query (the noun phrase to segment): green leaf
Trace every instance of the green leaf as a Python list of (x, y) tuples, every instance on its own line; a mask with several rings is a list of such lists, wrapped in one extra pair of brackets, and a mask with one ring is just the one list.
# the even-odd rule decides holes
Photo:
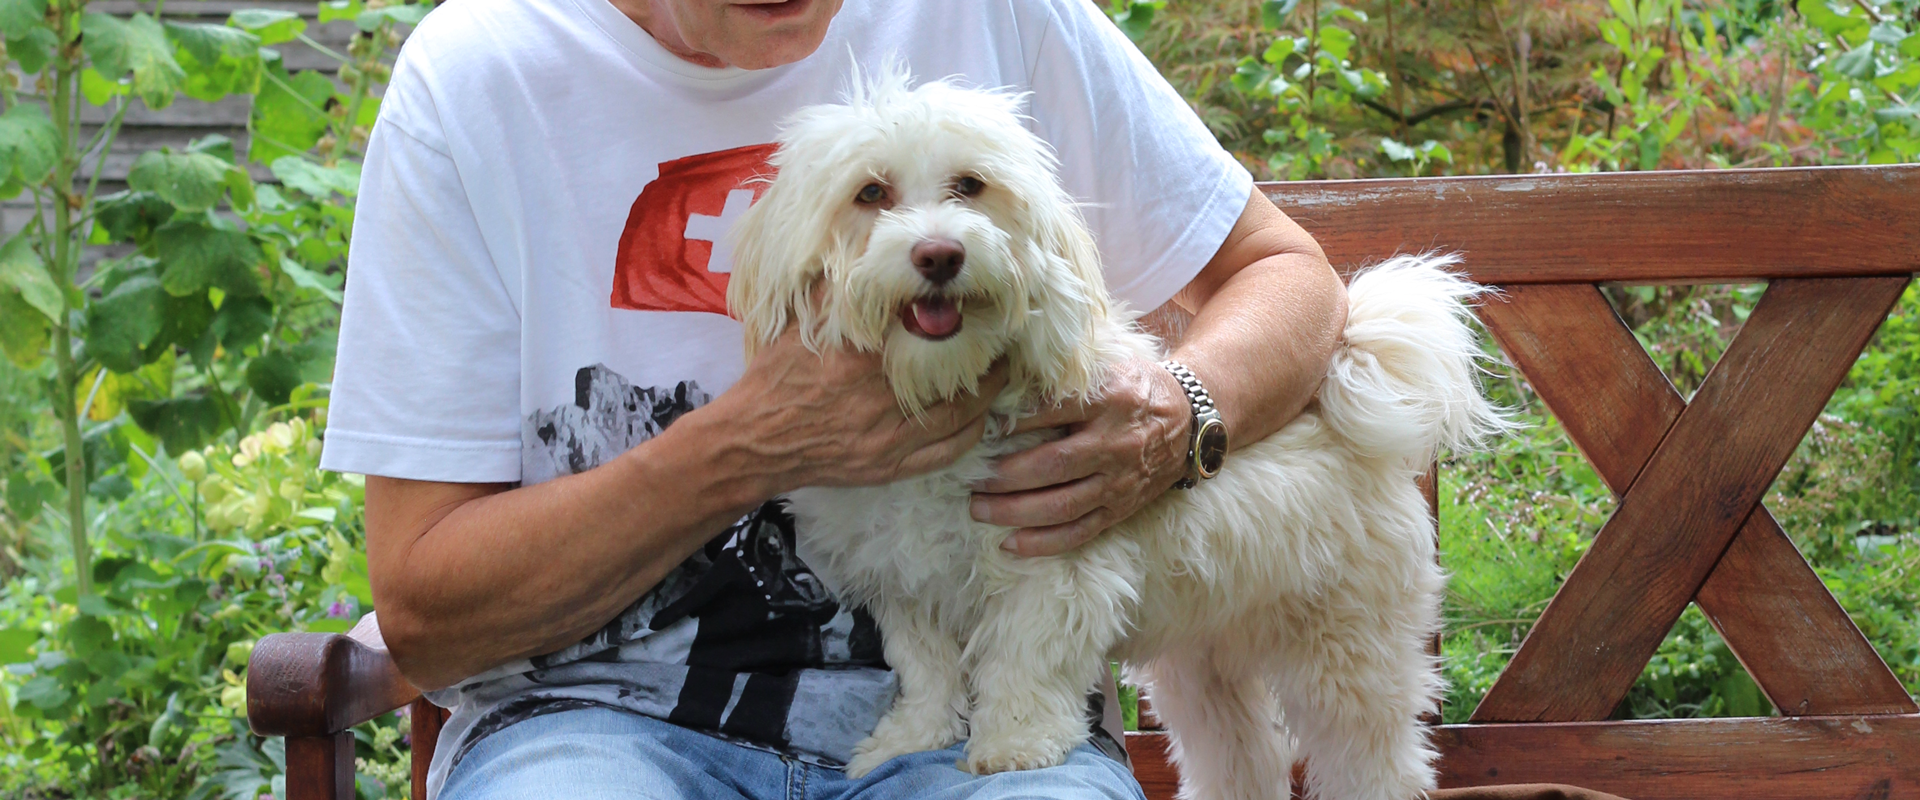
[(1901, 42), (1898, 49), (1900, 54), (1906, 57), (1920, 59), (1920, 32), (1909, 36)]
[(40, 183), (52, 172), (59, 148), (59, 133), (41, 106), (28, 102), (15, 104), (0, 116), (0, 180), (12, 177), (30, 185)]
[(0, 0), (0, 30), (6, 31), (9, 39), (17, 37), (22, 32), (36, 26), (45, 27), (46, 0)]
[[(17, 470), (8, 476), (5, 497), (6, 507), (20, 523), (32, 522), (41, 509), (42, 493), (32, 474), (24, 470)], [(5, 322), (0, 322), (0, 326), (4, 326)]]
[(174, 57), (174, 49), (161, 23), (144, 13), (137, 13), (125, 21), (104, 13), (90, 12), (81, 19), (82, 41), (86, 53), (104, 76), (115, 79), (131, 71), (133, 75), (132, 92), (143, 99), (150, 108), (159, 109), (169, 105), (185, 84), (187, 76)]
[(29, 649), (40, 639), (38, 631), (21, 628), (0, 629), (0, 664), (22, 663), (29, 661)]
[(1908, 36), (1908, 32), (1893, 22), (1882, 22), (1874, 25), (1869, 31), (1869, 40), (1886, 45), (1896, 47)]
[(114, 639), (112, 627), (97, 615), (89, 613), (85, 606), (81, 606), (81, 614), (65, 625), (65, 638), (71, 647), (73, 656), (83, 662), (89, 662), (102, 653), (110, 650)]
[(1856, 17), (1852, 15), (1853, 7), (1844, 5), (1837, 8), (1824, 0), (1797, 0), (1796, 7), (1805, 21), (1829, 35), (1846, 33), (1858, 28), (1867, 27), (1872, 22), (1863, 16)]
[(217, 401), (209, 397), (199, 396), (156, 401), (131, 400), (127, 407), (129, 415), (140, 428), (160, 438), (168, 453), (183, 453), (200, 448), (226, 428), (225, 418)]
[(292, 156), (285, 156), (272, 161), (271, 168), (274, 175), (286, 185), (318, 199), (327, 199), (334, 191), (349, 197), (356, 195), (360, 176), (360, 164), (350, 161), (341, 162), (338, 167), (324, 167), (306, 159)]
[(0, 290), (0, 348), (12, 362), (22, 367), (32, 367), (38, 364), (45, 353), (50, 339), (50, 321), (16, 292)]
[(1875, 45), (1869, 41), (1839, 56), (1832, 61), (1832, 68), (1841, 75), (1860, 80), (1871, 78), (1874, 73), (1874, 53)]
[(286, 351), (278, 351), (254, 358), (248, 364), (246, 371), (246, 382), (255, 394), (270, 405), (280, 405), (286, 403), (292, 391), (302, 383), (301, 365)]
[(203, 24), (188, 24), (169, 21), (163, 24), (165, 31), (179, 46), (200, 63), (210, 65), (227, 58), (240, 59), (258, 59), (259, 37), (248, 31), (223, 25)]
[(184, 90), (189, 96), (211, 102), (233, 93), (252, 93), (257, 91), (261, 73), (260, 38), (249, 32), (224, 25), (190, 24), (166, 22), (166, 31), (181, 48), (177, 59), (189, 76)]
[(211, 155), (229, 164), (237, 163), (236, 149), (231, 139), (224, 135), (215, 133), (207, 135), (191, 141), (186, 149), (187, 153), (197, 153)]
[(114, 97), (126, 95), (130, 92), (130, 87), (125, 83), (107, 78), (94, 69), (88, 68), (82, 72), (80, 86), (82, 94), (88, 103), (95, 106), (106, 106)]
[[(1115, 4), (1116, 11), (1110, 11), (1109, 15), (1117, 26), (1131, 39), (1137, 41), (1144, 37), (1150, 29), (1157, 11), (1165, 6), (1166, 0), (1123, 0)], [(384, 13), (390, 9), (381, 9), (364, 13), (355, 22), (364, 30), (370, 31), (376, 29), (380, 20), (374, 15)], [(374, 19), (371, 26), (365, 21), (370, 18)]]
[(1291, 14), (1298, 4), (1299, 0), (1264, 0), (1261, 4), (1261, 24), (1263, 28), (1270, 30), (1277, 30), (1283, 27), (1286, 17)]
[(1323, 27), (1320, 31), (1319, 40), (1322, 53), (1338, 62), (1346, 60), (1353, 45), (1357, 40), (1357, 36), (1343, 27)]
[(42, 675), (32, 679), (21, 685), (17, 692), (17, 698), (28, 703), (41, 710), (50, 710), (65, 704), (71, 697), (71, 693), (59, 683), (57, 679), (49, 675)]
[(204, 153), (175, 153), (159, 150), (150, 150), (140, 155), (129, 171), (127, 180), (130, 188), (136, 191), (150, 192), (186, 212), (202, 211), (217, 204), (225, 192), (227, 174), (234, 166), (218, 157)]
[(121, 373), (130, 372), (151, 361), (146, 348), (163, 332), (166, 295), (159, 281), (149, 275), (139, 275), (123, 282), (87, 308), (87, 351), (109, 369)]
[(236, 210), (244, 212), (252, 208), (256, 200), (255, 185), (247, 171), (242, 168), (235, 167), (228, 171), (225, 182), (229, 192), (230, 205)]
[(154, 229), (169, 220), (176, 213), (173, 205), (152, 192), (123, 191), (99, 199), (96, 203), (96, 227), (105, 231), (110, 240), (118, 242), (143, 240), (152, 235)]
[[(29, 74), (37, 73), (43, 69), (52, 53), (59, 47), (59, 40), (51, 29), (42, 25), (26, 29), (24, 34), (15, 38), (16, 28), (5, 28), (8, 32), (6, 42), (8, 53), (18, 65), (22, 73)], [(0, 0), (2, 4), (9, 0)]]
[(261, 296), (239, 298), (230, 297), (223, 302), (211, 321), (209, 331), (228, 349), (239, 349), (257, 342), (271, 328), (273, 313), (272, 303)]
[[(104, 617), (123, 616), (125, 612), (111, 604), (108, 600), (98, 595), (88, 595), (77, 598), (76, 606), (82, 614), (97, 617)], [(99, 577), (100, 573), (96, 568), (95, 573), (95, 583), (109, 583), (110, 577), (103, 579)]]
[(227, 21), (229, 25), (252, 33), (259, 38), (260, 45), (271, 45), (291, 41), (306, 30), (306, 23), (302, 17), (294, 12), (272, 9), (242, 9), (232, 13)]
[(154, 236), (158, 254), (164, 268), (160, 282), (169, 294), (181, 296), (203, 291), (209, 287), (217, 287), (231, 295), (248, 296), (259, 294), (260, 286), (254, 268), (262, 260), (259, 248), (230, 221), (203, 212), (198, 214), (179, 214), (157, 229)]
[[(417, 25), (431, 11), (432, 5), (425, 3), (405, 5), (394, 5), (359, 13), (353, 17), (356, 25), (361, 31), (371, 32), (376, 30), (384, 23), (390, 21), (398, 24)], [(1145, 20), (1141, 24), (1143, 33), (1145, 24), (1150, 24), (1154, 8), (1164, 5), (1165, 0), (1155, 0), (1155, 2), (1142, 2), (1134, 0), (1132, 7), (1136, 12), (1143, 7), (1147, 7)]]
[(1277, 66), (1283, 63), (1286, 59), (1294, 54), (1297, 44), (1296, 40), (1289, 36), (1279, 36), (1266, 48), (1261, 57), (1262, 61)]
[(353, 20), (365, 9), (362, 0), (324, 0), (318, 6), (318, 23), (323, 24), (338, 20)]
[(1391, 160), (1397, 162), (1410, 161), (1415, 159), (1419, 156), (1413, 148), (1390, 138), (1382, 138), (1380, 145), (1381, 150)]
[(216, 312), (206, 293), (197, 293), (184, 296), (166, 295), (163, 328), (154, 345), (176, 345), (190, 349), (204, 337), (210, 326)]
[(280, 157), (306, 151), (314, 146), (329, 127), (329, 119), (323, 111), (336, 90), (334, 84), (324, 75), (310, 70), (290, 75), (277, 65), (269, 65), (253, 104), (252, 126), (257, 135), (251, 141), (250, 159), (268, 164)]
[(331, 274), (317, 273), (291, 259), (282, 257), (280, 267), (297, 286), (317, 292), (335, 304), (343, 303), (343, 296), (341, 292), (341, 277)]
[(24, 230), (0, 247), (0, 285), (11, 286), (33, 307), (51, 321), (60, 321), (65, 309), (59, 289), (47, 273), (44, 263), (32, 248)]

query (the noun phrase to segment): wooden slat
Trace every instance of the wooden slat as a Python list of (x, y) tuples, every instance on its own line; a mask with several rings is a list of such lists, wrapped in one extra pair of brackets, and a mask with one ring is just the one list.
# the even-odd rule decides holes
[[(1763, 506), (1753, 513), (1694, 598), (1775, 706), (1789, 715), (1920, 713), (1900, 682), (1837, 603)], [(1616, 495), (1627, 489), (1686, 405), (1597, 289), (1585, 284), (1510, 286), (1505, 297), (1482, 304), (1480, 315), (1515, 365), (1528, 375), (1552, 376), (1533, 385)]]
[(426, 800), (428, 772), (438, 743), (439, 736), (448, 717), (446, 710), (439, 708), (423, 697), (412, 702), (410, 706), (410, 760), (411, 797), (415, 800)]
[(1812, 717), (1444, 726), (1436, 732), (1442, 787), (1548, 782), (1577, 785), (1640, 800), (1702, 800), (1706, 798), (1736, 798), (1743, 800), (1880, 800), (1920, 797), (1920, 715), (1867, 717)]
[[(1605, 718), (1626, 693), (1677, 617), (1708, 575), (1908, 281), (1900, 278), (1776, 280), (1670, 432), (1476, 711), (1475, 721), (1561, 721)], [(1550, 376), (1534, 375), (1536, 385), (1552, 381)]]
[(1696, 595), (1697, 603), (1781, 714), (1791, 715), (1920, 713), (1920, 707), (1820, 580), (1786, 534), (1763, 508), (1748, 521)]
[(286, 744), (286, 774), (287, 800), (355, 800), (354, 765), (354, 736), (349, 730), (330, 735), (313, 737), (288, 737)]
[(1179, 777), (1168, 750), (1171, 740), (1165, 732), (1128, 732), (1125, 743), (1134, 776), (1139, 782), (1149, 800), (1171, 800), (1177, 794)]
[[(1163, 731), (1137, 731), (1128, 733), (1125, 744), (1134, 777), (1141, 785), (1146, 798), (1150, 800), (1175, 800), (1179, 786), (1179, 774), (1170, 754), (1171, 736)], [(1302, 762), (1294, 764), (1290, 797), (1294, 800), (1305, 800), (1306, 765)]]
[(1260, 184), (1263, 191), (1312, 233), (1337, 264), (1352, 266), (1394, 254), (1432, 249), (1463, 252), (1467, 271), (1481, 283), (1714, 280), (1907, 273), (1920, 269), (1920, 165), (1440, 178)]

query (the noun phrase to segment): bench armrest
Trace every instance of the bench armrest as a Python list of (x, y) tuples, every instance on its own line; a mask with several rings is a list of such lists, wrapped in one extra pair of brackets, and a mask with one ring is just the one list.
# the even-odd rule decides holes
[(318, 737), (331, 736), (420, 698), (420, 692), (399, 671), (381, 639), (374, 616), (369, 614), (348, 634), (306, 633), (274, 633), (259, 640), (251, 656), (247, 676), (247, 712), (252, 731), (261, 736)]

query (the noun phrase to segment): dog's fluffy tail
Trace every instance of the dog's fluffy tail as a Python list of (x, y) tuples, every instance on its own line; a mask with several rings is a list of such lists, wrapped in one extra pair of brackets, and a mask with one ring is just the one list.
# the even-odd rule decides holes
[(1516, 423), (1482, 396), (1476, 377), (1483, 354), (1468, 323), (1471, 302), (1489, 291), (1449, 269), (1459, 262), (1455, 255), (1400, 255), (1355, 276), (1348, 288), (1350, 307), (1342, 344), (1318, 395), (1325, 421), (1363, 457), (1404, 459), (1409, 467), (1424, 467), (1439, 446), (1458, 450), (1474, 448), (1488, 438), (1516, 427)]

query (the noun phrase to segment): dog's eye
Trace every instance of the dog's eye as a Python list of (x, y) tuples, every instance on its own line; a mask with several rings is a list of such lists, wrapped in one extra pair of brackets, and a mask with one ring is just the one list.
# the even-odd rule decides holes
[(886, 189), (878, 183), (869, 183), (862, 188), (856, 196), (856, 201), (862, 204), (871, 205), (880, 203), (886, 199)]
[(986, 186), (982, 180), (972, 176), (963, 176), (955, 182), (955, 192), (964, 197), (972, 197), (978, 195)]

